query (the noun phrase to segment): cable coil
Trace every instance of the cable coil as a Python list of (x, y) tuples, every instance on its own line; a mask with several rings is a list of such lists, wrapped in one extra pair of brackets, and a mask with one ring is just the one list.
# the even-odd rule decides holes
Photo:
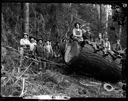
[(103, 86), (103, 87), (106, 91), (110, 92), (114, 90), (113, 86), (107, 83), (106, 82)]

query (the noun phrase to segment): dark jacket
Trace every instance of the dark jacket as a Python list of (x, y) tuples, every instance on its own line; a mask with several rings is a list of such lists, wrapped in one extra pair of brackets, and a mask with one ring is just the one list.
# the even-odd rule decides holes
[(38, 57), (43, 57), (44, 55), (44, 48), (43, 44), (38, 44), (36, 47), (36, 53)]
[(115, 50), (117, 51), (122, 50), (121, 44), (116, 44)]

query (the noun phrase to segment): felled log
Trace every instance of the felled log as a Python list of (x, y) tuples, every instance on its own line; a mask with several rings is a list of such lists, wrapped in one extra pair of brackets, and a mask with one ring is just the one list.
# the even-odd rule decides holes
[[(74, 72), (78, 74), (84, 75), (88, 74), (93, 77), (102, 81), (109, 82), (114, 82), (112, 83), (120, 81), (122, 78), (121, 72), (121, 68), (117, 67), (119, 66), (113, 62), (111, 62), (106, 59), (102, 57), (103, 56), (95, 53), (93, 53), (93, 51), (89, 48), (85, 47), (81, 49), (79, 48), (75, 48), (76, 46), (72, 48), (74, 49), (67, 50), (69, 53), (66, 53), (65, 56), (65, 61), (69, 66), (68, 70), (70, 70), (70, 72)], [(73, 55), (77, 53), (78, 53), (77, 55)], [(75, 53), (74, 51), (76, 49)], [(70, 48), (70, 45), (69, 46)]]

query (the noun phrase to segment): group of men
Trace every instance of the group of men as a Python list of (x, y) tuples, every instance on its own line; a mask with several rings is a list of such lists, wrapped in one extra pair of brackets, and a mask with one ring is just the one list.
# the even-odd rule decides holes
[(122, 48), (120, 43), (120, 39), (118, 39), (116, 43), (116, 47), (111, 46), (111, 44), (109, 40), (108, 41), (108, 36), (104, 36), (104, 38), (101, 36), (103, 36), (100, 32), (99, 35), (98, 39), (95, 40), (96, 46), (94, 47), (95, 51), (95, 53), (98, 51), (103, 51), (103, 56), (107, 56), (108, 54), (112, 56), (110, 57), (112, 57), (114, 61), (116, 58), (121, 58), (120, 53), (121, 55)]
[[(120, 43), (120, 39), (117, 40), (116, 47), (114, 49), (112, 48), (109, 40), (108, 39), (108, 34), (106, 33), (102, 35), (102, 33), (99, 33), (98, 38), (94, 39), (89, 29), (85, 30), (81, 28), (80, 23), (75, 23), (73, 28), (72, 33), (70, 38), (79, 42), (80, 43), (86, 42), (91, 45), (92, 45), (95, 51), (94, 51), (95, 53), (99, 51), (103, 51), (103, 56), (107, 56), (109, 53), (112, 57), (114, 61), (117, 57), (120, 57), (120, 55), (122, 52), (122, 48)], [(38, 41), (33, 37), (28, 37), (30, 36), (26, 33), (24, 33), (24, 39), (23, 37), (20, 41), (20, 53), (22, 57), (25, 53), (29, 53), (25, 51), (27, 51), (34, 56), (40, 57), (44, 57), (48, 58), (54, 55), (57, 55), (55, 54), (54, 54), (51, 43), (50, 41), (46, 41), (45, 44), (42, 39), (38, 39)]]
[(21, 62), (20, 60), (21, 63), (19, 64), (22, 64), (23, 57), (25, 54), (34, 57), (32, 58), (39, 57), (43, 59), (46, 58), (47, 59), (51, 56), (53, 55), (53, 50), (51, 44), (51, 42), (50, 41), (46, 41), (45, 44), (42, 39), (38, 39), (37, 41), (34, 37), (28, 37), (30, 36), (26, 33), (24, 33), (24, 37), (20, 40), (20, 51), (19, 49), (21, 57)]
[(106, 55), (110, 54), (114, 61), (116, 58), (121, 58), (120, 54), (124, 53), (123, 52), (120, 42), (120, 39), (117, 40), (115, 48), (111, 47), (110, 41), (108, 39), (108, 35), (106, 31), (105, 34), (102, 35), (102, 33), (99, 33), (98, 38), (97, 38), (94, 40), (93, 36), (90, 32), (90, 30), (84, 30), (80, 27), (80, 23), (75, 23), (74, 26), (74, 28), (72, 32), (73, 33), (72, 36), (73, 39), (78, 41), (79, 43), (86, 42), (91, 45), (92, 45), (95, 51), (94, 51), (95, 53), (99, 51), (103, 51), (103, 56), (108, 56)]

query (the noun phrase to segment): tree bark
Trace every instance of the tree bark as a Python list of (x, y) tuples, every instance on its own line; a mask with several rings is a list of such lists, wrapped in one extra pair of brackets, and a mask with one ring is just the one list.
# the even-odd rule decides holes
[(122, 25), (119, 25), (119, 36), (118, 36), (120, 40), (121, 36), (122, 30)]
[(25, 32), (29, 34), (29, 3), (25, 3)]
[(122, 78), (121, 72), (121, 68), (118, 67), (115, 63), (111, 62), (110, 62), (102, 57), (103, 56), (95, 53), (94, 53), (88, 49), (87, 48), (83, 48), (80, 52), (81, 53), (77, 56), (73, 57), (72, 58), (69, 62), (66, 63), (69, 65), (69, 68), (68, 68), (71, 73), (72, 71), (76, 73), (76, 74), (85, 75), (90, 75), (90, 76), (100, 80), (102, 81), (115, 83), (116, 82), (120, 81)]

